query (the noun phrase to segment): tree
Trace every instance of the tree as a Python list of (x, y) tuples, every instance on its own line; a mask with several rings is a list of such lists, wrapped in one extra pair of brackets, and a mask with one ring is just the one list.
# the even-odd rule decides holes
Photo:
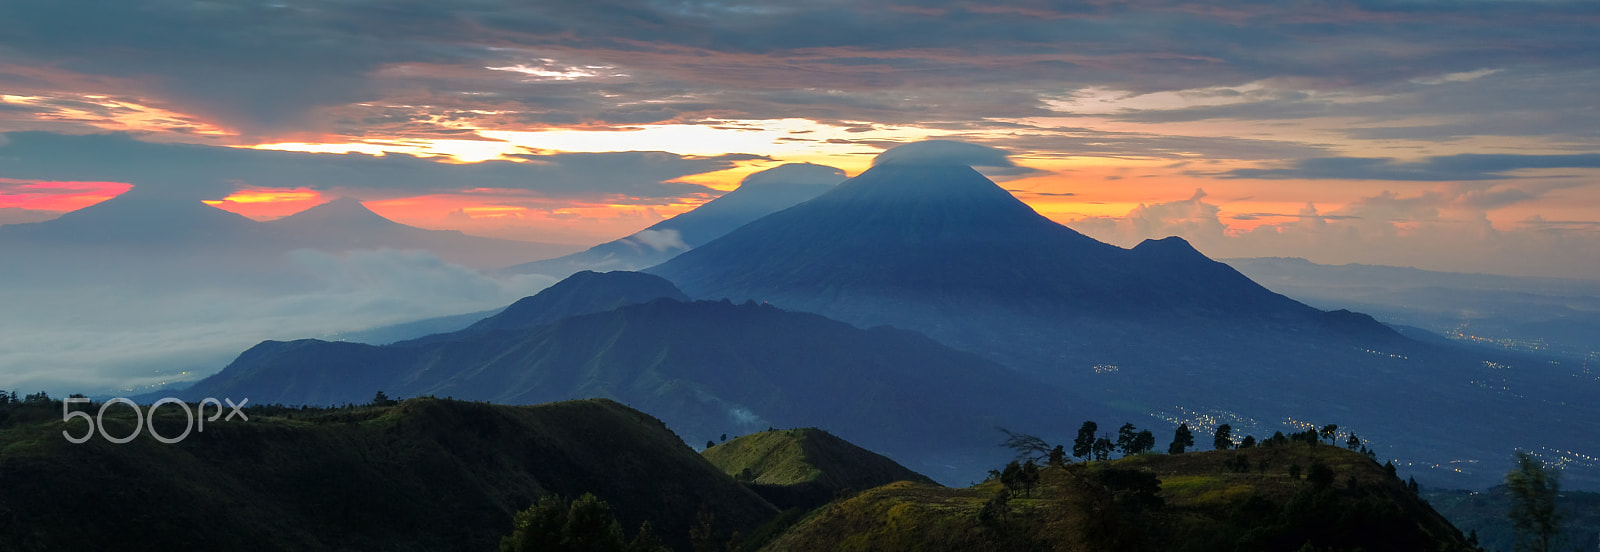
[(1216, 429), (1214, 435), (1214, 440), (1213, 445), (1215, 450), (1228, 450), (1234, 447), (1231, 436), (1231, 425), (1227, 424), (1221, 424)]
[(1079, 458), (1086, 458), (1091, 454), (1093, 445), (1095, 440), (1095, 434), (1098, 429), (1097, 423), (1090, 421), (1086, 421), (1080, 428), (1076, 437), (1072, 451), (1073, 456)]
[(715, 515), (703, 508), (697, 514), (697, 523), (690, 529), (689, 536), (692, 549), (696, 552), (717, 552), (721, 547), (717, 541), (715, 527)]
[(1124, 456), (1134, 454), (1133, 443), (1137, 435), (1135, 426), (1130, 423), (1126, 423), (1119, 429), (1116, 442), (1117, 448)]
[(720, 435), (720, 442), (725, 442), (729, 439), (726, 433)]
[(708, 440), (705, 448), (708, 449), (712, 448), (717, 445), (716, 444), (713, 440)]
[(1192, 432), (1186, 423), (1182, 423), (1175, 433), (1174, 439), (1169, 446), (1168, 454), (1180, 454), (1184, 453), (1186, 448), (1194, 445), (1194, 441)]
[(1031, 490), (1036, 487), (1041, 478), (1038, 467), (1031, 459), (1022, 465), (1023, 466), (1018, 476), (1018, 481), (1026, 496), (1031, 494)]
[(555, 495), (545, 495), (529, 508), (519, 512), (513, 518), (513, 533), (500, 541), (500, 552), (529, 552), (549, 550), (558, 550), (562, 549), (568, 506), (564, 499)]
[(1362, 444), (1360, 439), (1355, 433), (1351, 433), (1348, 438), (1346, 442), (1347, 448), (1350, 450), (1356, 450), (1363, 445)]
[(671, 552), (671, 550), (655, 533), (652, 524), (648, 521), (643, 521), (635, 536), (625, 548), (626, 552)]
[(1110, 453), (1114, 451), (1116, 447), (1114, 442), (1108, 437), (1099, 437), (1092, 443), (1092, 450), (1095, 460), (1100, 461), (1104, 461), (1108, 459)]
[(1243, 449), (1254, 448), (1257, 443), (1255, 437), (1252, 435), (1247, 435), (1241, 442), (1238, 448)]
[(1133, 449), (1135, 454), (1141, 454), (1149, 452), (1156, 446), (1156, 439), (1151, 431), (1147, 430), (1142, 430), (1135, 436)]
[(1050, 446), (1042, 439), (1034, 435), (1010, 432), (1004, 428), (998, 428), (1008, 437), (1001, 445), (1017, 452), (1016, 458), (1032, 461), (1045, 458), (1050, 453)]
[(374, 406), (384, 407), (385, 406), (393, 406), (398, 402), (388, 397), (383, 391), (379, 390), (376, 393), (374, 398), (371, 403)]
[(1058, 467), (1063, 466), (1066, 462), (1066, 453), (1061, 445), (1058, 445), (1052, 449), (1048, 456), (1049, 465)]
[(1016, 491), (1020, 491), (1023, 487), (1021, 464), (1017, 461), (1013, 460), (1006, 465), (1004, 469), (1000, 472), (1000, 481), (1004, 489)]
[(1548, 552), (1555, 549), (1560, 531), (1561, 516), (1556, 508), (1556, 500), (1559, 490), (1559, 472), (1547, 472), (1542, 463), (1527, 453), (1519, 451), (1516, 455), (1517, 467), (1506, 475), (1506, 484), (1514, 502), (1508, 515), (1519, 537), (1519, 550), (1528, 550), (1536, 552)]
[(512, 534), (500, 540), (501, 552), (662, 552), (666, 550), (648, 522), (643, 523), (632, 541), (626, 540), (620, 525), (613, 515), (607, 502), (587, 493), (570, 502), (556, 495), (547, 495), (514, 517)]
[(610, 511), (608, 504), (592, 494), (586, 493), (573, 501), (569, 508), (564, 533), (565, 550), (602, 551), (622, 551), (625, 543), (620, 525)]
[(1335, 475), (1332, 469), (1318, 461), (1313, 461), (1307, 473), (1307, 479), (1313, 486), (1316, 490), (1323, 490), (1329, 488), (1333, 483)]
[(1329, 442), (1329, 444), (1333, 444), (1338, 429), (1338, 425), (1330, 424), (1323, 427), (1320, 432), (1321, 437)]

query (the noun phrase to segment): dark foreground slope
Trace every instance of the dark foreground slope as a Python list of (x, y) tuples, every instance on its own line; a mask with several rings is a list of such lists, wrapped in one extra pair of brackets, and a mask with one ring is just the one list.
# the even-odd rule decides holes
[[(145, 434), (121, 446), (97, 437), (84, 444), (69, 444), (61, 437), (60, 406), (12, 416), (0, 428), (0, 550), (91, 550), (114, 544), (125, 550), (493, 550), (500, 537), (510, 532), (512, 515), (549, 492), (571, 497), (590, 491), (611, 504), (622, 524), (631, 529), (648, 519), (668, 542), (683, 550), (699, 509), (714, 513), (722, 531), (749, 531), (776, 513), (773, 507), (701, 458), (655, 418), (607, 400), (595, 400), (517, 407), (416, 398), (395, 406), (316, 411), (254, 411), (248, 421), (217, 422), (175, 444), (160, 444)], [(131, 413), (121, 404), (108, 410), (105, 423), (115, 436), (133, 432)], [(181, 434), (182, 412), (168, 405), (155, 420), (165, 436)], [(80, 423), (66, 427), (76, 436), (85, 431)]]
[(701, 454), (725, 473), (735, 477), (779, 508), (813, 508), (824, 504), (845, 493), (860, 491), (900, 481), (934, 484), (932, 480), (884, 457), (817, 428), (773, 430), (738, 437), (707, 449)]
[[(1043, 468), (1038, 487), (1024, 493), (1004, 492), (995, 480), (960, 490), (910, 483), (895, 483), (822, 508), (762, 549), (770, 551), (1035, 550), (1080, 551), (1294, 551), (1298, 550), (1369, 551), (1470, 550), (1462, 534), (1374, 462), (1357, 453), (1329, 446), (1313, 447), (1297, 444), (1274, 448), (1167, 455), (1142, 455), (1116, 461)], [(1307, 471), (1314, 464), (1328, 467), (1332, 484), (1290, 476), (1291, 465)], [(1242, 458), (1251, 467), (1242, 473), (1229, 467)]]
[(997, 426), (1041, 433), (1063, 419), (1078, 419), (1104, 413), (1063, 400), (1068, 393), (1048, 388), (991, 361), (947, 348), (920, 334), (891, 328), (861, 329), (814, 314), (789, 312), (767, 305), (704, 301), (688, 303), (662, 299), (611, 311), (570, 317), (530, 330), (494, 331), (380, 347), (319, 341), (265, 342), (247, 351), (225, 369), (182, 393), (193, 401), (206, 396), (250, 397), (257, 402), (297, 404), (362, 403), (380, 389), (394, 396), (437, 395), (510, 404), (530, 404), (576, 398), (609, 397), (657, 415), (691, 443), (699, 444), (722, 434), (739, 434), (775, 427), (818, 426), (949, 481), (969, 481), (996, 454)]

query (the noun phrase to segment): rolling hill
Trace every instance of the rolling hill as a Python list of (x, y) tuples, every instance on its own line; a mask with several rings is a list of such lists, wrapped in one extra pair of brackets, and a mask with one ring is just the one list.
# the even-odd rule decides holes
[[(0, 547), (9, 550), (90, 550), (114, 543), (135, 550), (491, 550), (511, 529), (512, 515), (548, 493), (571, 497), (590, 492), (609, 502), (620, 521), (632, 529), (648, 519), (667, 542), (683, 550), (699, 510), (715, 514), (721, 532), (752, 531), (778, 511), (696, 454), (658, 420), (608, 400), (590, 400), (521, 407), (414, 398), (394, 406), (327, 410), (251, 409), (248, 421), (215, 422), (175, 444), (162, 444), (146, 436), (118, 446), (97, 437), (82, 445), (63, 440), (59, 402), (0, 422)], [(104, 423), (120, 436), (133, 432), (132, 416), (126, 409), (112, 408)], [(169, 406), (154, 421), (165, 435), (179, 435), (184, 416)]]
[(657, 300), (604, 312), (572, 316), (534, 329), (460, 333), (383, 346), (317, 341), (265, 342), (245, 352), (222, 371), (181, 392), (180, 397), (246, 396), (257, 402), (319, 405), (363, 402), (380, 389), (394, 396), (436, 395), (509, 404), (529, 404), (575, 398), (608, 397), (655, 413), (688, 441), (698, 443), (726, 433), (738, 434), (776, 426), (816, 426), (883, 452), (923, 471), (954, 481), (972, 477), (996, 457), (997, 425), (1044, 433), (1058, 420), (1091, 415), (1101, 409), (1085, 409), (1067, 400), (1068, 392), (1055, 390), (971, 354), (953, 351), (917, 333), (889, 328), (863, 330), (813, 314), (788, 312), (767, 305)]
[(889, 459), (816, 428), (770, 430), (737, 437), (703, 450), (702, 455), (721, 470), (743, 482), (780, 509), (798, 508), (811, 509), (827, 503), (842, 495), (866, 490), (900, 481), (937, 484), (932, 480)]
[[(819, 509), (761, 549), (768, 552), (823, 550), (850, 551), (953, 550), (1285, 551), (1308, 550), (1354, 551), (1473, 550), (1459, 531), (1376, 463), (1357, 453), (1329, 446), (1315, 447), (1296, 446), (1170, 455), (1139, 455), (1115, 461), (1042, 468), (1036, 489), (1006, 491), (998, 480), (954, 490), (909, 482), (883, 486)], [(1326, 484), (1296, 474), (1315, 465), (1327, 467)], [(1228, 466), (1242, 460), (1251, 467), (1242, 472)]]

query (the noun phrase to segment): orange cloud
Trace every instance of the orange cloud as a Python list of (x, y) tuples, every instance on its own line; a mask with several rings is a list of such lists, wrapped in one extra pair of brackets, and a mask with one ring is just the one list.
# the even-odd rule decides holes
[(0, 178), (0, 208), (21, 208), (35, 210), (67, 212), (87, 207), (114, 197), (132, 188), (132, 184), (115, 182), (49, 181), (31, 181)]
[(207, 200), (203, 202), (208, 205), (258, 220), (268, 220), (278, 218), (299, 212), (327, 201), (318, 191), (302, 188), (291, 189), (279, 188), (247, 188), (233, 193), (220, 200)]

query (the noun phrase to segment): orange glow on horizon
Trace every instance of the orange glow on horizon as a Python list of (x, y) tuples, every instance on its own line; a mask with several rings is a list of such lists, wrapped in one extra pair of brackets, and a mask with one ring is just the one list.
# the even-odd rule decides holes
[(250, 188), (237, 191), (220, 200), (204, 200), (205, 204), (257, 220), (270, 220), (294, 214), (328, 201), (318, 191), (307, 189)]
[(70, 212), (105, 201), (123, 193), (132, 188), (132, 184), (115, 182), (57, 181), (31, 181), (0, 178), (0, 208), (19, 208), (44, 211)]

